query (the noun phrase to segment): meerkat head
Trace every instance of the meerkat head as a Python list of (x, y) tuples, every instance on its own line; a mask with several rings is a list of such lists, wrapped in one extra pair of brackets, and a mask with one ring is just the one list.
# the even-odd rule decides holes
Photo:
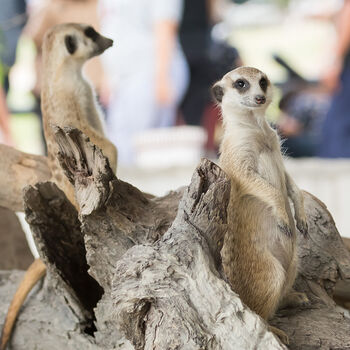
[(224, 108), (226, 107), (232, 109), (244, 111), (245, 110), (265, 110), (272, 100), (272, 87), (270, 82), (266, 75), (258, 69), (250, 67), (240, 67), (229, 72), (219, 81), (212, 86), (212, 92), (217, 102)]
[(90, 58), (100, 54), (113, 45), (113, 40), (112, 40), (101, 35), (91, 26), (86, 24), (70, 23), (63, 23), (65, 24), (60, 24), (53, 27), (46, 33), (43, 45), (43, 53), (50, 56), (51, 53), (55, 57), (50, 57), (50, 60), (60, 61), (67, 58), (83, 63)]

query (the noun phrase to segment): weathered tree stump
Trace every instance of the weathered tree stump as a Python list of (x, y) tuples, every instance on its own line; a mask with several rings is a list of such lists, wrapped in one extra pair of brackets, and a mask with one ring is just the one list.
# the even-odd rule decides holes
[[(230, 184), (224, 173), (218, 166), (204, 159), (195, 171), (190, 186), (161, 197), (153, 197), (114, 177), (102, 152), (77, 130), (56, 130), (60, 150), (59, 158), (68, 177), (74, 185), (80, 209), (79, 215), (56, 185), (47, 182), (28, 187), (24, 196), (27, 219), (31, 226), (40, 255), (48, 267), (48, 274), (43, 285), (33, 292), (21, 312), (10, 344), (12, 349), (160, 349), (286, 349), (267, 329), (266, 323), (245, 306), (226, 282), (221, 270), (220, 250), (226, 230), (226, 210), (229, 198)], [(300, 275), (296, 283), (297, 290), (306, 292), (311, 301), (310, 305), (298, 309), (280, 310), (271, 323), (284, 330), (290, 337), (290, 349), (343, 349), (350, 346), (350, 322), (336, 306), (332, 298), (337, 281), (350, 281), (350, 253), (345, 247), (325, 206), (311, 195), (305, 192), (305, 202), (309, 228), (309, 239), (299, 238)], [(18, 272), (0, 274), (0, 320), (4, 319), (11, 296), (20, 277)]]

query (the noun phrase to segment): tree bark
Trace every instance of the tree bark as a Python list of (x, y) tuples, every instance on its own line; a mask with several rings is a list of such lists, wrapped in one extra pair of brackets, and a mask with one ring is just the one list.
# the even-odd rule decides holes
[[(89, 142), (83, 134), (73, 129), (57, 129), (56, 133), (60, 151), (59, 158), (63, 168), (75, 188), (77, 200), (81, 208), (78, 214), (63, 194), (53, 183), (43, 183), (27, 188), (25, 194), (26, 215), (31, 226), (40, 255), (48, 267), (48, 275), (42, 287), (31, 295), (20, 315), (11, 343), (13, 349), (173, 349), (286, 349), (267, 329), (266, 323), (244, 305), (222, 276), (220, 251), (226, 230), (226, 210), (229, 198), (230, 184), (224, 172), (212, 162), (204, 159), (195, 171), (188, 188), (182, 188), (163, 197), (155, 197), (141, 192), (130, 184), (119, 180), (114, 176), (100, 150)], [(345, 247), (324, 204), (306, 192), (305, 202), (309, 228), (309, 239), (299, 238), (300, 273), (295, 286), (297, 290), (306, 292), (312, 303), (301, 308), (279, 310), (271, 323), (285, 331), (290, 337), (290, 349), (343, 349), (350, 346), (350, 322), (337, 307), (332, 298), (337, 281), (350, 281), (350, 253)], [(0, 275), (0, 293), (5, 296), (0, 302), (0, 314), (2, 319), (20, 275), (14, 272)]]
[(0, 174), (1, 183), (0, 190), (0, 206), (16, 211), (23, 211), (23, 188), (29, 185), (33, 185), (38, 182), (50, 180), (51, 173), (48, 167), (46, 157), (34, 155), (22, 152), (6, 145), (0, 144), (0, 157), (1, 161)]

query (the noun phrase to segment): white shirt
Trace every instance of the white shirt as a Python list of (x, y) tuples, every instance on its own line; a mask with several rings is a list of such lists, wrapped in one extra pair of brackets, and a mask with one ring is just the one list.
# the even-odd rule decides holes
[[(106, 51), (102, 57), (106, 66), (108, 74), (112, 74), (111, 80), (113, 81), (125, 78), (139, 70), (154, 70), (155, 56), (155, 43), (154, 26), (156, 22), (164, 20), (172, 20), (179, 22), (181, 18), (183, 4), (182, 0), (100, 0), (101, 26), (101, 30), (104, 35), (113, 39), (114, 43), (113, 47)], [(179, 44), (177, 50), (180, 50)]]

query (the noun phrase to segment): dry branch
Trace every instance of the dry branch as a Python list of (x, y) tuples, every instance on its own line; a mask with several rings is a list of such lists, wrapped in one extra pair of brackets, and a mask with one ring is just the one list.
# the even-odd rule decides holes
[(48, 166), (46, 157), (21, 152), (11, 147), (0, 144), (0, 177), (1, 181), (0, 192), (0, 206), (16, 211), (23, 211), (23, 196), (22, 191), (26, 186), (35, 184), (38, 182), (50, 180), (51, 174)]

